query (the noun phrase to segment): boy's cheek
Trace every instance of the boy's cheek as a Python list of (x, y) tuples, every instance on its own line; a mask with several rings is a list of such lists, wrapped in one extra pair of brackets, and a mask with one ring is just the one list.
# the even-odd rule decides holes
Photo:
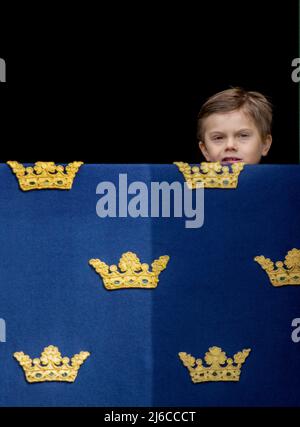
[(206, 145), (204, 144), (206, 143), (200, 142), (199, 145), (200, 150), (202, 154), (206, 159), (207, 160), (209, 159), (207, 158), (209, 155), (209, 151)]

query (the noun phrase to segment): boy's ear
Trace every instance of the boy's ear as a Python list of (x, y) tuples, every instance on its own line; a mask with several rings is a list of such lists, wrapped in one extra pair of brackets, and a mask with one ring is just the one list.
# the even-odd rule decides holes
[(265, 139), (265, 142), (264, 140), (263, 145), (262, 156), (266, 156), (268, 153), (270, 149), (272, 142), (272, 137), (269, 133)]
[(208, 152), (204, 142), (200, 141), (199, 142), (199, 147), (202, 153), (206, 160), (206, 161), (210, 161)]

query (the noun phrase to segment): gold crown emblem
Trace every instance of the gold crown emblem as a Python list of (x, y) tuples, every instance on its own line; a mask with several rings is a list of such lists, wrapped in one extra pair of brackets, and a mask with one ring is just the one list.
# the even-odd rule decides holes
[(12, 169), (18, 179), (20, 187), (23, 191), (46, 189), (55, 189), (68, 190), (72, 188), (74, 178), (83, 162), (74, 162), (69, 164), (65, 167), (61, 165), (57, 165), (53, 162), (36, 162), (33, 167), (25, 167), (21, 164), (15, 161), (8, 161), (7, 163)]
[(151, 289), (157, 287), (159, 281), (158, 277), (161, 271), (165, 269), (169, 260), (169, 256), (162, 256), (151, 264), (153, 270), (149, 272), (149, 265), (145, 263), (142, 264), (136, 254), (132, 252), (123, 253), (118, 265), (121, 272), (119, 272), (116, 265), (109, 266), (99, 259), (91, 259), (89, 263), (103, 279), (104, 286), (109, 290), (136, 288)]
[(275, 264), (276, 268), (274, 268), (274, 262), (269, 259), (262, 256), (255, 256), (254, 260), (259, 263), (266, 272), (273, 286), (278, 287), (286, 285), (300, 285), (300, 250), (295, 248), (287, 252), (284, 262), (278, 260)]
[(40, 359), (37, 358), (32, 360), (30, 357), (22, 352), (18, 352), (14, 353), (14, 356), (22, 367), (24, 371), (26, 378), (29, 383), (52, 381), (74, 382), (77, 376), (78, 371), (86, 359), (90, 356), (90, 352), (81, 352), (73, 356), (70, 363), (70, 359), (67, 357), (62, 357), (57, 347), (51, 345), (46, 347), (42, 353)]
[(192, 355), (180, 351), (179, 356), (185, 367), (189, 370), (192, 381), (196, 383), (214, 381), (239, 381), (241, 371), (241, 367), (250, 353), (251, 349), (245, 349), (241, 352), (236, 353), (233, 358), (227, 358), (226, 353), (222, 351), (222, 349), (216, 346), (209, 348), (209, 352), (205, 353), (205, 361), (208, 366), (203, 366), (203, 363), (201, 359), (195, 359)]
[(186, 181), (189, 188), (192, 189), (203, 186), (205, 188), (223, 188), (232, 189), (237, 187), (239, 174), (244, 169), (244, 163), (240, 162), (232, 164), (230, 173), (230, 167), (221, 165), (220, 162), (214, 162), (210, 163), (206, 162), (201, 162), (200, 167), (196, 166), (192, 167), (187, 163), (181, 162), (173, 162), (179, 169), (179, 170), (183, 175)]

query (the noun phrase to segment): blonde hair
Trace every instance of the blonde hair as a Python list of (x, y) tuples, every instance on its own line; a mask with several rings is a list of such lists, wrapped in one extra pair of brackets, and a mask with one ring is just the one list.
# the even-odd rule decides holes
[(217, 93), (209, 98), (202, 106), (198, 115), (197, 128), (197, 137), (199, 141), (204, 141), (203, 122), (209, 115), (216, 113), (225, 113), (242, 109), (254, 122), (263, 138), (270, 134), (271, 134), (272, 118), (272, 105), (268, 99), (265, 96), (258, 92), (244, 90), (243, 88), (236, 87), (229, 89)]

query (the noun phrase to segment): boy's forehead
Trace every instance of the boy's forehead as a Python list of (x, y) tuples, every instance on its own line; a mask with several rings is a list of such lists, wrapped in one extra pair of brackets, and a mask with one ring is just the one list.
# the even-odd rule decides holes
[(214, 113), (210, 115), (203, 120), (203, 124), (205, 132), (224, 131), (236, 130), (241, 129), (246, 129), (246, 128), (250, 129), (257, 128), (254, 122), (251, 117), (242, 110), (234, 110), (234, 111), (223, 113)]

